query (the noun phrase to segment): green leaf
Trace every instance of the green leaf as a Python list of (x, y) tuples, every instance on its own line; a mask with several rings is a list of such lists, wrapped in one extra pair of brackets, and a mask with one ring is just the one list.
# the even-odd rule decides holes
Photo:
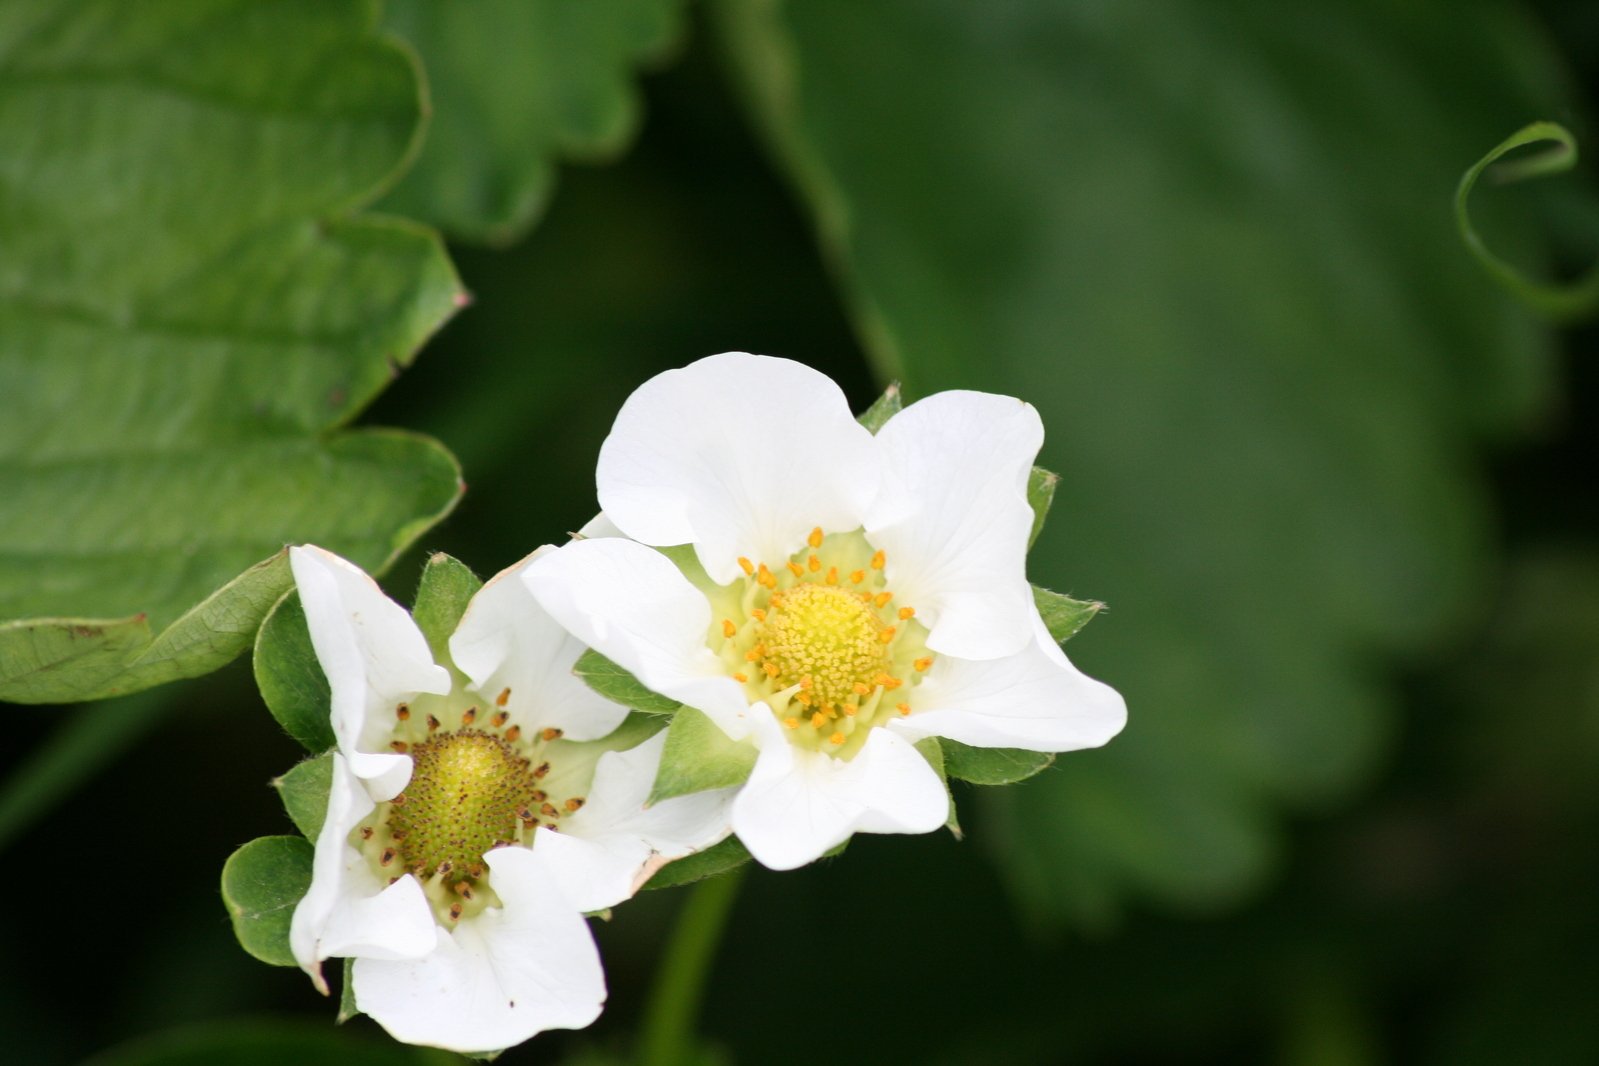
[(432, 1049), (404, 1047), (388, 1040), (372, 1039), (329, 1029), (322, 1024), (294, 1022), (275, 1018), (209, 1022), (142, 1036), (92, 1056), (82, 1066), (280, 1066), (287, 1062), (300, 1066), (447, 1066), (456, 1059), (452, 1054)]
[(859, 423), (875, 434), (895, 415), (902, 409), (901, 391), (897, 382), (890, 382), (880, 397), (864, 412), (858, 418)]
[(979, 748), (944, 738), (942, 742), (945, 768), (949, 777), (980, 785), (1007, 785), (1026, 780), (1052, 765), (1056, 757), (1053, 753), (1037, 752), (1020, 749), (992, 748)]
[(464, 564), (444, 553), (434, 553), (423, 568), (412, 616), (428, 641), (436, 662), (451, 663), (448, 642), (472, 598), (484, 585)]
[(1030, 474), (1027, 490), (1028, 502), (1034, 513), (1034, 519), (1029, 536), (1028, 547), (1031, 548), (1042, 531), (1050, 509), (1059, 480), (1059, 475), (1040, 467), (1034, 466)]
[(584, 652), (574, 664), (573, 673), (580, 678), (596, 693), (615, 702), (644, 713), (665, 715), (674, 713), (681, 705), (644, 687), (632, 674), (594, 650), (590, 649)]
[(220, 890), (239, 942), (249, 954), (272, 965), (297, 966), (289, 945), (289, 930), (294, 909), (309, 888), (312, 877), (313, 846), (302, 837), (276, 836), (256, 839), (236, 850), (224, 865)]
[[(1461, 238), (1485, 270), (1508, 291), (1535, 310), (1556, 319), (1577, 319), (1599, 312), (1599, 266), (1593, 267), (1583, 278), (1564, 284), (1541, 283), (1530, 279), (1490, 251), (1472, 223), (1468, 205), (1471, 191), (1486, 170), (1501, 184), (1562, 173), (1576, 166), (1578, 152), (1576, 140), (1564, 127), (1552, 122), (1532, 122), (1499, 144), (1464, 172), (1457, 187), (1454, 204), (1456, 226)], [(1496, 162), (1508, 153), (1524, 147), (1552, 141), (1556, 147), (1537, 154), (1502, 163)]]
[(283, 728), (309, 751), (320, 754), (336, 744), (331, 723), (331, 689), (315, 652), (297, 592), (291, 592), (282, 599), (261, 624), (256, 640), (253, 661), (255, 680), (268, 709)]
[(602, 161), (618, 154), (632, 138), (641, 112), (632, 83), (634, 65), (661, 55), (679, 34), (681, 0), (609, 0), (603, 3), (572, 3), (567, 0), (478, 0), (472, 3), (441, 3), (436, 0), (390, 0), (386, 23), (418, 49), (427, 72), (435, 115), (416, 166), (385, 201), (385, 208), (439, 225), (458, 238), (507, 244), (527, 232), (550, 198), (558, 159)]
[(1051, 636), (1059, 643), (1063, 643), (1075, 635), (1106, 606), (1098, 601), (1083, 601), (1034, 585), (1033, 592), (1035, 604)]
[(315, 842), (322, 828), (332, 785), (333, 758), (330, 752), (300, 762), (289, 771), (272, 782), (291, 820), (308, 841)]
[(948, 784), (950, 778), (946, 761), (945, 746), (953, 742), (937, 737), (926, 737), (916, 742), (914, 746), (932, 766), (944, 785), (948, 800), (948, 812), (945, 825), (958, 840), (964, 835), (959, 823), (955, 801)]
[[(1002, 824), (1000, 859), (1018, 898), (1042, 924), (1106, 918), (1129, 893), (1217, 906), (1253, 888), (1271, 867), (1283, 811), (1328, 803), (1366, 779), (1387, 737), (1391, 692), (1373, 661), (1429, 645), (1470, 613), (1486, 586), (1492, 533), (1483, 477), (1470, 460), (1482, 437), (1526, 424), (1548, 397), (1551, 338), (1498, 293), (1460, 247), (1439, 197), (1486, 142), (1531, 114), (1569, 111), (1548, 71), (1560, 65), (1536, 35), (1504, 32), (1518, 18), (1512, 6), (1333, 2), (1273, 7), (1201, 0), (1095, 6), (1016, 0), (998, 18), (988, 5), (902, 0), (720, 0), (708, 8), (752, 120), (803, 200), (880, 376), (916, 394), (965, 387), (1016, 395), (1038, 406), (1049, 435), (1040, 461), (1059, 473), (1072, 520), (1045, 528), (1029, 560), (1034, 579), (1092, 590), (1117, 606), (1116, 630), (1074, 647), (1074, 660), (1125, 693), (1134, 726), (1102, 751), (1074, 754), (1028, 789), (983, 793)], [(1535, 225), (1507, 226), (1502, 253), (1534, 267), (1547, 259)]]
[(356, 1004), (353, 982), (353, 974), (354, 958), (346, 957), (343, 961), (339, 1011), (336, 1016), (336, 1024), (342, 1025), (363, 1013)]
[(750, 862), (749, 852), (736, 837), (730, 836), (717, 844), (700, 852), (673, 861), (660, 868), (644, 885), (642, 889), (659, 889), (685, 885), (721, 874)]
[(753, 744), (731, 740), (705, 713), (683, 706), (672, 718), (656, 778), (648, 802), (652, 804), (675, 797), (713, 789), (732, 787), (744, 783), (753, 769), (757, 754)]
[(376, 33), (367, 4), (300, 2), (266, 8), (248, 1), (156, 5), (15, 0), (0, 15), (0, 159), (5, 159), (0, 214), (6, 249), (0, 277), (0, 500), (0, 699), (31, 702), (93, 699), (213, 671), (247, 648), (260, 618), (290, 584), (281, 546), (312, 540), (377, 571), (452, 508), (461, 490), (455, 461), (433, 440), (394, 431), (337, 432), (374, 399), (456, 307), (462, 292), (437, 236), (405, 221), (354, 216), (406, 163), (421, 122), (419, 91), (411, 58)]

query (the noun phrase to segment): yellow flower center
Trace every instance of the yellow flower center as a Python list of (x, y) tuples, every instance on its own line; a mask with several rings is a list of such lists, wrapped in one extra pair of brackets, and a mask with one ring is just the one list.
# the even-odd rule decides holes
[(814, 701), (841, 705), (857, 694), (857, 686), (874, 687), (878, 676), (886, 673), (892, 664), (887, 647), (881, 638), (887, 626), (868, 601), (842, 587), (803, 583), (770, 595), (766, 620), (757, 626), (756, 641), (766, 649), (765, 661), (778, 669), (773, 679), (779, 689), (801, 684), (809, 677), (809, 691)]
[(807, 547), (776, 567), (739, 558), (745, 577), (710, 594), (720, 616), (707, 641), (749, 696), (770, 706), (797, 745), (848, 759), (860, 749), (871, 727), (913, 711), (911, 691), (934, 660), (924, 644), (928, 629), (915, 619), (914, 607), (898, 603), (887, 582), (885, 553), (874, 549), (861, 531), (827, 535), (818, 527), (809, 535)]

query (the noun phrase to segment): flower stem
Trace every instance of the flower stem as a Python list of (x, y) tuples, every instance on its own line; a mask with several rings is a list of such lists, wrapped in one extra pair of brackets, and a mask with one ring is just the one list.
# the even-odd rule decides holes
[(683, 906), (656, 976), (644, 1019), (639, 1062), (644, 1066), (691, 1066), (692, 1040), (702, 991), (724, 927), (745, 870), (741, 867), (695, 884)]

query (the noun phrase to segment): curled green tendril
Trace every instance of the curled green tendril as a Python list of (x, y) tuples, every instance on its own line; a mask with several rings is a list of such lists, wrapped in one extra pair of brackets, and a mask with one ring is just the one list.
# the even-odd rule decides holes
[[(1542, 120), (1526, 126), (1495, 147), (1464, 173), (1456, 191), (1454, 206), (1457, 227), (1463, 241), (1489, 274), (1527, 306), (1554, 319), (1569, 320), (1599, 313), (1599, 265), (1572, 283), (1560, 284), (1541, 283), (1527, 278), (1489, 250), (1469, 219), (1468, 198), (1479, 177), (1491, 167), (1491, 177), (1502, 184), (1565, 172), (1574, 166), (1579, 155), (1575, 138), (1563, 126)], [(1553, 142), (1555, 147), (1502, 163), (1496, 161), (1511, 151), (1542, 142)]]

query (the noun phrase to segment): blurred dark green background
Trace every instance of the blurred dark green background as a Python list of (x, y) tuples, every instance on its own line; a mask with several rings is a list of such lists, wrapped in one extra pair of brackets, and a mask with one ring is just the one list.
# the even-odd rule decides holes
[[(1599, 21), (1590, 3), (1051, 3), (1044, 0), (726, 3), (653, 6), (643, 36), (620, 47), (613, 81), (642, 53), (641, 106), (560, 96), (583, 72), (545, 37), (493, 27), (514, 5), (462, 5), (476, 25), (452, 39), (425, 2), (389, 14), (423, 52), (440, 109), (420, 172), (436, 176), (502, 146), (515, 189), (484, 181), (430, 217), (466, 237), (450, 251), (474, 299), (363, 417), (435, 435), (459, 457), (470, 489), (459, 508), (387, 572), (385, 587), (407, 603), (427, 551), (446, 550), (486, 576), (581, 524), (593, 510), (592, 462), (618, 404), (649, 374), (736, 348), (798, 358), (833, 375), (861, 408), (893, 377), (914, 396), (949, 386), (1012, 392), (1039, 405), (1050, 436), (1041, 461), (1063, 476), (1032, 579), (1111, 606), (1067, 650), (1129, 697), (1127, 734), (1011, 790), (958, 793), (966, 837), (859, 837), (840, 860), (746, 879), (704, 1006), (704, 1038), (736, 1063), (1280, 1063), (1298, 1066), (1599, 1062), (1599, 525), (1596, 333), (1538, 324), (1483, 278), (1452, 232), (1448, 201), (1461, 170), (1523, 123), (1565, 121), (1588, 147)], [(215, 891), (222, 862), (240, 842), (289, 829), (268, 782), (300, 756), (262, 708), (244, 660), (210, 677), (84, 708), (9, 708), (6, 849), (11, 920), (0, 924), (0, 1043), (9, 1062), (64, 1063), (171, 1026), (268, 1015), (330, 1025), (333, 1011), (297, 972), (266, 968), (239, 951)], [(501, 1061), (624, 1060), (681, 890), (644, 894), (598, 930), (612, 989), (609, 1010), (588, 1032), (543, 1035)], [(1581, 174), (1528, 188), (1480, 191), (1478, 209), (1496, 247), (1534, 272), (1575, 273), (1599, 248), (1599, 200)], [(601, 115), (577, 141), (462, 134), (448, 105), (472, 75), (498, 79), (483, 95), (549, 92), (552, 114)], [(27, 822), (29, 790), (71, 778), (74, 738), (94, 734), (112, 760)], [(383, 207), (420, 215), (443, 200), (416, 178)], [(599, 152), (616, 159), (563, 165), (555, 182), (540, 164)], [(378, 1044), (371, 1061), (413, 1061)]]

